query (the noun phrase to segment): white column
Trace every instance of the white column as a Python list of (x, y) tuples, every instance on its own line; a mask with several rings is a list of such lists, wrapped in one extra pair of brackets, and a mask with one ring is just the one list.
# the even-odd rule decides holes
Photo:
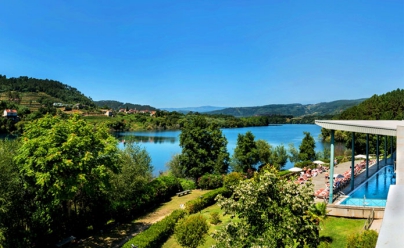
[(399, 185), (404, 185), (404, 126), (397, 126), (397, 132), (396, 157), (396, 184)]

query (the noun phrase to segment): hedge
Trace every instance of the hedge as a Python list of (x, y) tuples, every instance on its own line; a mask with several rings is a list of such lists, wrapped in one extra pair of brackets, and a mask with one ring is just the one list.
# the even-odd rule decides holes
[(225, 195), (227, 195), (231, 193), (227, 188), (223, 187), (216, 189), (209, 192), (203, 195), (198, 199), (192, 200), (187, 202), (186, 205), (186, 209), (189, 214), (192, 214), (202, 210), (203, 209), (215, 203), (215, 197), (220, 194)]
[(173, 195), (174, 197), (176, 193), (183, 190), (179, 179), (173, 176), (163, 175), (156, 178), (149, 182), (136, 192), (134, 192), (133, 197), (126, 202), (111, 202), (111, 215), (113, 218), (118, 220), (122, 219), (132, 218), (135, 216), (140, 215), (154, 207), (155, 207), (162, 203), (170, 200)]
[(214, 174), (206, 174), (204, 175), (198, 179), (198, 186), (202, 189), (215, 189), (223, 186), (223, 177), (222, 175)]
[[(123, 247), (126, 248), (131, 248), (131, 244), (133, 244), (139, 248), (149, 248), (158, 247), (162, 245), (173, 233), (176, 222), (187, 213), (183, 210), (178, 209), (174, 211), (168, 216), (162, 220), (152, 225), (146, 230), (142, 232), (127, 242)], [(215, 203), (215, 197), (220, 194), (224, 195), (228, 195), (232, 192), (224, 187), (222, 187), (211, 191), (203, 195), (198, 199), (193, 200), (186, 202), (186, 209), (189, 214), (195, 213)]]
[(146, 230), (137, 235), (126, 243), (123, 247), (126, 248), (131, 248), (132, 243), (139, 248), (152, 248), (159, 247), (173, 234), (176, 222), (185, 215), (186, 211), (179, 209), (178, 210), (174, 210), (171, 214), (160, 221), (152, 225)]

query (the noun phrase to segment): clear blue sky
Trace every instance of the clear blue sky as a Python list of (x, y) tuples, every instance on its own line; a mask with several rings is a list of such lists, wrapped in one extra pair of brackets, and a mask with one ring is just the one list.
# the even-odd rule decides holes
[(115, 100), (158, 107), (194, 107), (206, 105), (228, 107), (294, 103), (314, 103), (345, 99), (354, 99), (370, 97), (375, 94), (382, 94), (404, 86), (404, 1), (322, 1), (250, 1), (169, 0), (165, 1), (45, 0), (27, 1), (11, 0), (0, 2), (0, 73), (9, 77), (25, 76), (56, 80), (74, 87), (95, 100)]

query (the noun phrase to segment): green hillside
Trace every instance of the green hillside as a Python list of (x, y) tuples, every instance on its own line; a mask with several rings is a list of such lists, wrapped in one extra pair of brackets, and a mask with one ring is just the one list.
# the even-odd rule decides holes
[(398, 89), (381, 95), (374, 95), (370, 98), (362, 102), (356, 106), (351, 107), (342, 112), (341, 114), (334, 117), (334, 119), (347, 120), (404, 120), (404, 89)]
[(41, 105), (47, 105), (50, 103), (58, 102), (68, 104), (73, 104), (80, 103), (87, 106), (95, 107), (95, 105), (91, 98), (87, 97), (75, 88), (54, 80), (30, 78), (25, 76), (23, 76), (16, 78), (8, 78), (4, 75), (0, 75), (0, 100), (14, 102), (21, 105), (30, 106), (34, 109)]
[(261, 106), (251, 107), (241, 107), (227, 108), (220, 110), (208, 112), (210, 114), (219, 114), (232, 115), (238, 117), (256, 116), (271, 115), (291, 115), (295, 117), (307, 116), (314, 115), (320, 116), (325, 115), (334, 115), (340, 113), (346, 109), (357, 105), (366, 99), (357, 99), (355, 100), (342, 100), (312, 104), (302, 105), (304, 104), (274, 104)]
[(99, 107), (104, 108), (102, 107), (107, 107), (115, 110), (124, 109), (129, 109), (144, 110), (148, 110), (152, 111), (157, 110), (157, 109), (148, 105), (142, 105), (129, 103), (125, 103), (113, 100), (103, 100), (99, 101), (94, 101), (95, 104)]

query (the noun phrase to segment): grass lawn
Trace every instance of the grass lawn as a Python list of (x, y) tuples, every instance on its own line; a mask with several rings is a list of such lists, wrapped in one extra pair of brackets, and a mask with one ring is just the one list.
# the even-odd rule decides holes
[(328, 217), (322, 224), (322, 229), (320, 232), (320, 239), (324, 241), (326, 240), (330, 243), (330, 247), (341, 248), (346, 247), (347, 237), (354, 233), (359, 233), (363, 231), (363, 227), (366, 219), (354, 219), (348, 218), (332, 217)]
[[(362, 232), (365, 221), (364, 219), (353, 219), (347, 218), (329, 217), (322, 225), (322, 229), (320, 232), (320, 236), (321, 242), (328, 242), (330, 247), (340, 248), (344, 248), (346, 245), (347, 237), (354, 233), (358, 233)], [(210, 237), (210, 234), (222, 227), (230, 221), (230, 216), (222, 216), (223, 212), (218, 205), (215, 204), (203, 210), (202, 213), (208, 220), (210, 225), (209, 234), (204, 245), (198, 247), (201, 248), (206, 248), (210, 247), (215, 244), (214, 239)], [(161, 248), (182, 248), (177, 242), (173, 234)], [(213, 225), (209, 222), (210, 218), (210, 212), (219, 212), (222, 222), (217, 225)]]

